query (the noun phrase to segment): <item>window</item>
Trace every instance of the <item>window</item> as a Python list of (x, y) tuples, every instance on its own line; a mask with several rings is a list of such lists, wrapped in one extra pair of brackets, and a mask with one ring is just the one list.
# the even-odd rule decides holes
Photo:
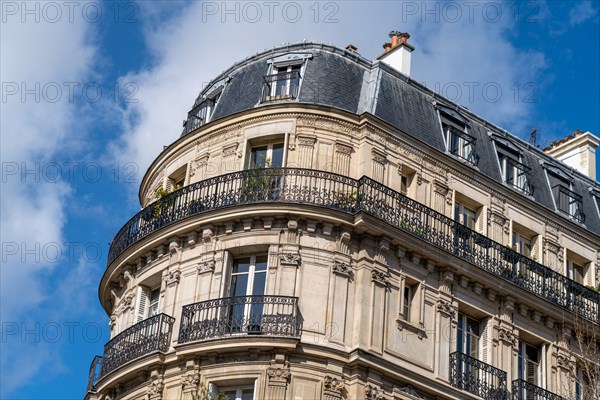
[(303, 64), (272, 66), (272, 73), (263, 77), (264, 81), (263, 101), (286, 100), (297, 98), (301, 81), (301, 73)]
[(584, 266), (577, 263), (570, 259), (567, 259), (567, 277), (577, 282), (578, 283), (583, 284), (584, 282), (585, 271)]
[(480, 322), (460, 312), (459, 315), (457, 329), (457, 351), (467, 355), (475, 359), (479, 359), (480, 324)]
[(528, 180), (530, 168), (522, 164), (520, 152), (516, 149), (496, 142), (497, 152), (503, 181), (508, 185), (524, 192), (529, 195), (533, 195), (533, 187)]
[(479, 157), (475, 151), (475, 143), (476, 139), (467, 133), (467, 125), (451, 119), (449, 118), (442, 117), (442, 128), (447, 147), (447, 151), (452, 154), (474, 165), (477, 165), (479, 161)]
[(188, 117), (186, 121), (184, 121), (184, 133), (188, 133), (209, 122), (216, 107), (224, 86), (222, 85), (209, 94), (197, 100), (193, 109), (188, 113)]
[(268, 255), (261, 255), (236, 259), (233, 264), (231, 275), (230, 296), (235, 297), (247, 297), (247, 299), (239, 302), (230, 306), (228, 315), (233, 332), (260, 332), (263, 313), (263, 303), (260, 301), (266, 290), (266, 278), (268, 259)]
[(212, 383), (209, 383), (209, 394), (211, 399), (213, 398), (221, 400), (254, 400), (254, 385), (238, 386), (232, 386), (220, 387)]
[(139, 285), (138, 290), (136, 313), (136, 322), (142, 321), (159, 313), (160, 295), (160, 286), (153, 289), (150, 289), (140, 286)]
[(473, 230), (477, 229), (476, 228), (476, 214), (477, 214), (475, 210), (457, 201), (455, 204), (455, 213), (454, 220), (464, 225)]
[(410, 321), (411, 315), (410, 311), (413, 300), (414, 292), (413, 293), (413, 288), (410, 286), (405, 286), (403, 295), (403, 299), (402, 316), (406, 321)]
[(284, 143), (272, 143), (264, 145), (252, 147), (250, 153), (249, 168), (259, 168), (282, 167), (283, 163)]
[[(523, 341), (519, 341), (518, 360), (518, 378), (528, 383), (539, 387), (541, 383), (541, 369), (540, 360), (541, 362), (540, 352), (538, 348)], [(536, 399), (536, 393), (528, 392), (526, 387), (522, 387), (521, 399)]]
[(185, 184), (187, 172), (187, 165), (183, 165), (183, 166), (179, 168), (168, 177), (167, 184), (167, 191), (170, 192), (181, 189)]
[(514, 250), (519, 253), (526, 257), (531, 258), (532, 256), (532, 250), (533, 246), (532, 243), (532, 239), (516, 231), (513, 231), (512, 240), (512, 245)]
[(571, 216), (577, 221), (581, 223), (585, 223), (585, 216), (583, 209), (582, 196), (574, 192), (572, 189), (571, 179), (556, 169), (553, 171), (548, 170), (548, 178), (557, 210)]

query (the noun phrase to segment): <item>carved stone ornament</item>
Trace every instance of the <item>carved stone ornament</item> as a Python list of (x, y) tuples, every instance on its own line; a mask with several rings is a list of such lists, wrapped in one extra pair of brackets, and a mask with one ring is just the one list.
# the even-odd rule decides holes
[(182, 374), (181, 379), (181, 383), (184, 391), (189, 390), (195, 390), (199, 384), (200, 378), (200, 374), (198, 369), (192, 369), (194, 370), (189, 370)]
[(279, 255), (280, 263), (282, 265), (291, 265), (296, 266), (300, 265), (300, 261), (301, 259), (300, 254), (296, 253), (283, 253)]
[(350, 155), (352, 152), (352, 147), (344, 144), (338, 143), (337, 143), (335, 148), (337, 153), (340, 153)]
[(274, 386), (272, 385), (279, 386), (286, 385), (291, 375), (289, 368), (270, 368), (267, 370), (267, 374), (269, 381), (269, 386)]
[(516, 335), (512, 332), (512, 330), (505, 328), (499, 328), (498, 331), (498, 339), (515, 348), (518, 342)]
[(373, 149), (372, 152), (372, 158), (374, 162), (381, 164), (386, 164), (387, 162), (387, 158), (386, 160), (385, 154), (377, 150)]
[(237, 155), (237, 150), (239, 145), (238, 143), (234, 143), (223, 148), (223, 157), (229, 157)]
[(162, 399), (162, 393), (164, 388), (163, 375), (154, 375), (150, 378), (152, 379), (146, 390), (147, 395), (149, 400), (158, 400)]
[(176, 284), (179, 283), (180, 279), (181, 272), (179, 270), (175, 270), (175, 271), (168, 272), (163, 278), (166, 283), (167, 286), (171, 286)]
[(390, 286), (389, 285), (389, 277), (387, 273), (381, 271), (373, 270), (372, 273), (372, 281), (376, 283), (378, 283), (386, 287)]
[(455, 309), (450, 302), (441, 299), (437, 301), (437, 309), (440, 313), (444, 314), (449, 317), (453, 320), (456, 318), (456, 311)]
[(316, 138), (315, 137), (303, 136), (297, 136), (297, 141), (298, 145), (312, 147), (314, 146), (316, 142)]
[(324, 387), (326, 391), (333, 392), (340, 395), (344, 387), (344, 381), (335, 377), (329, 376), (331, 375), (326, 375), (324, 378)]
[(398, 393), (399, 392), (408, 396), (413, 399), (423, 399), (423, 398), (410, 384), (406, 386), (398, 389)]
[(365, 387), (365, 392), (366, 400), (380, 400), (384, 399), (384, 393), (381, 389), (376, 387), (369, 384)]
[(215, 259), (211, 259), (198, 263), (196, 268), (199, 274), (202, 274), (210, 272), (210, 273), (214, 272), (215, 268)]
[(343, 275), (349, 277), (351, 277), (353, 273), (351, 265), (348, 263), (346, 263), (336, 259), (337, 260), (334, 260), (332, 268), (332, 272), (338, 274)]

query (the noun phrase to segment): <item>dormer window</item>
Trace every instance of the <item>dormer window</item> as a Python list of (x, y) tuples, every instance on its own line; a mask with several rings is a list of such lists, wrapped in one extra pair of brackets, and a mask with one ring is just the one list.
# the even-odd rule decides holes
[(497, 153), (503, 182), (512, 187), (522, 191), (528, 195), (533, 195), (534, 186), (528, 181), (529, 173), (531, 169), (522, 163), (522, 158), (519, 150), (514, 148), (511, 146), (496, 142)]
[(287, 53), (268, 60), (269, 68), (269, 73), (263, 77), (263, 83), (262, 102), (287, 101), (294, 100), (298, 98), (306, 63), (306, 60), (312, 58), (312, 53)]
[(451, 154), (473, 165), (478, 166), (479, 158), (475, 151), (475, 145), (476, 139), (468, 133), (469, 124), (468, 120), (457, 111), (439, 104), (435, 106), (438, 109), (447, 151)]
[(184, 133), (190, 132), (211, 121), (211, 119), (225, 85), (228, 81), (228, 77), (216, 83), (206, 90), (204, 95), (198, 97), (192, 110), (188, 113), (188, 117), (186, 121), (184, 121)]
[(547, 172), (549, 182), (557, 210), (570, 216), (578, 222), (583, 223), (585, 222), (585, 215), (583, 211), (583, 207), (582, 196), (572, 190), (573, 188), (570, 179), (558, 169), (549, 170)]

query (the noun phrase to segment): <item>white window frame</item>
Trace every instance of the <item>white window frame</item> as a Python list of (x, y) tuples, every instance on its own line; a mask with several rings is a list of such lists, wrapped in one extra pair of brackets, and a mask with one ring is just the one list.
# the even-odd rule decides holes
[[(521, 363), (521, 374), (517, 374), (519, 379), (539, 387), (543, 388), (543, 383), (542, 374), (543, 368), (542, 358), (543, 360), (542, 349), (538, 346), (534, 346), (522, 340), (519, 343), (518, 355), (519, 359), (517, 365), (517, 369)], [(527, 349), (530, 348), (534, 349), (537, 353), (537, 361), (533, 361), (528, 358)], [(529, 375), (527, 369), (530, 364), (534, 365), (534, 371), (533, 383), (529, 379)]]
[[(274, 166), (278, 168), (284, 167), (285, 163), (286, 153), (285, 141), (283, 140), (275, 140), (261, 144), (254, 144), (250, 143), (250, 149), (248, 155), (248, 169), (257, 168), (262, 168), (264, 167), (256, 167), (253, 162), (253, 150), (260, 148), (267, 147), (266, 161), (267, 159), (272, 164), (273, 154), (273, 147), (277, 145), (282, 145), (282, 166)], [(270, 163), (269, 167), (274, 167)], [(268, 167), (266, 166), (266, 164), (264, 168)]]
[[(474, 144), (476, 139), (468, 133), (466, 124), (462, 126), (447, 119), (441, 116), (441, 123), (443, 135), (446, 145), (446, 151), (450, 154), (461, 159), (474, 166), (477, 166), (478, 162)], [(455, 152), (452, 145), (454, 136), (456, 136), (457, 147)], [(472, 140), (467, 140), (468, 137)]]
[(229, 385), (221, 387), (213, 382), (208, 382), (208, 389), (209, 395), (217, 397), (219, 393), (223, 393), (226, 391), (236, 391), (236, 396), (234, 400), (241, 400), (242, 396), (242, 391), (250, 389), (252, 390), (252, 399), (255, 400), (258, 398), (256, 397), (257, 389), (258, 379), (254, 379), (254, 382), (250, 383), (246, 385)]
[[(136, 314), (135, 323), (140, 322), (144, 320), (160, 313), (160, 286), (152, 288), (145, 287), (140, 285), (138, 289), (136, 304)], [(157, 293), (157, 297), (156, 301), (151, 304), (150, 300), (152, 296), (152, 293)], [(156, 311), (156, 313), (151, 315), (151, 313)], [(152, 305), (153, 309), (150, 309)]]
[[(579, 283), (583, 285), (585, 284), (586, 272), (586, 266), (582, 264), (576, 262), (569, 258), (567, 258), (566, 263), (566, 274), (567, 278), (568, 278)], [(581, 269), (581, 282), (579, 282), (576, 278), (575, 271), (576, 271), (576, 267)]]
[[(269, 76), (285, 73), (291, 73), (295, 68), (293, 67), (299, 67), (298, 74), (299, 73), (296, 93), (290, 93), (292, 78), (291, 76), (287, 79), (279, 81), (279, 80), (273, 82), (270, 86), (269, 91), (266, 95), (265, 100), (268, 101), (282, 99), (280, 100), (290, 99), (297, 100), (300, 92), (300, 88), (302, 83), (305, 69), (305, 65), (304, 61), (295, 60), (293, 63), (282, 63), (271, 65)], [(280, 94), (276, 94), (279, 88), (284, 88)]]
[[(460, 201), (456, 199), (454, 209), (454, 220), (459, 223), (466, 226), (475, 231), (477, 231), (478, 219), (478, 209), (474, 209)], [(465, 214), (471, 213), (473, 217), (473, 227), (470, 227), (465, 219)]]
[[(534, 242), (533, 238), (531, 238), (519, 232), (520, 231), (512, 230), (512, 242), (513, 250), (521, 254), (526, 257), (531, 258), (533, 255), (534, 246)], [(529, 248), (529, 253), (525, 253), (523, 250), (523, 243), (528, 244)]]

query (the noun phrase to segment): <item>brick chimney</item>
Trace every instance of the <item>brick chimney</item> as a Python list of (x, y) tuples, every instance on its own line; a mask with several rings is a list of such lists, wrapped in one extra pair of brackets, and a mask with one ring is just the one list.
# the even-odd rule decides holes
[(588, 131), (584, 133), (580, 130), (576, 130), (571, 134), (563, 139), (552, 142), (548, 147), (543, 149), (543, 151), (560, 161), (595, 180), (596, 180), (596, 149), (600, 144), (600, 139)]
[(410, 77), (411, 61), (411, 54), (414, 49), (414, 47), (408, 44), (407, 39), (411, 37), (408, 33), (396, 31), (392, 31), (389, 35), (392, 43), (386, 43), (383, 45), (385, 52), (376, 59), (383, 62), (402, 73)]

